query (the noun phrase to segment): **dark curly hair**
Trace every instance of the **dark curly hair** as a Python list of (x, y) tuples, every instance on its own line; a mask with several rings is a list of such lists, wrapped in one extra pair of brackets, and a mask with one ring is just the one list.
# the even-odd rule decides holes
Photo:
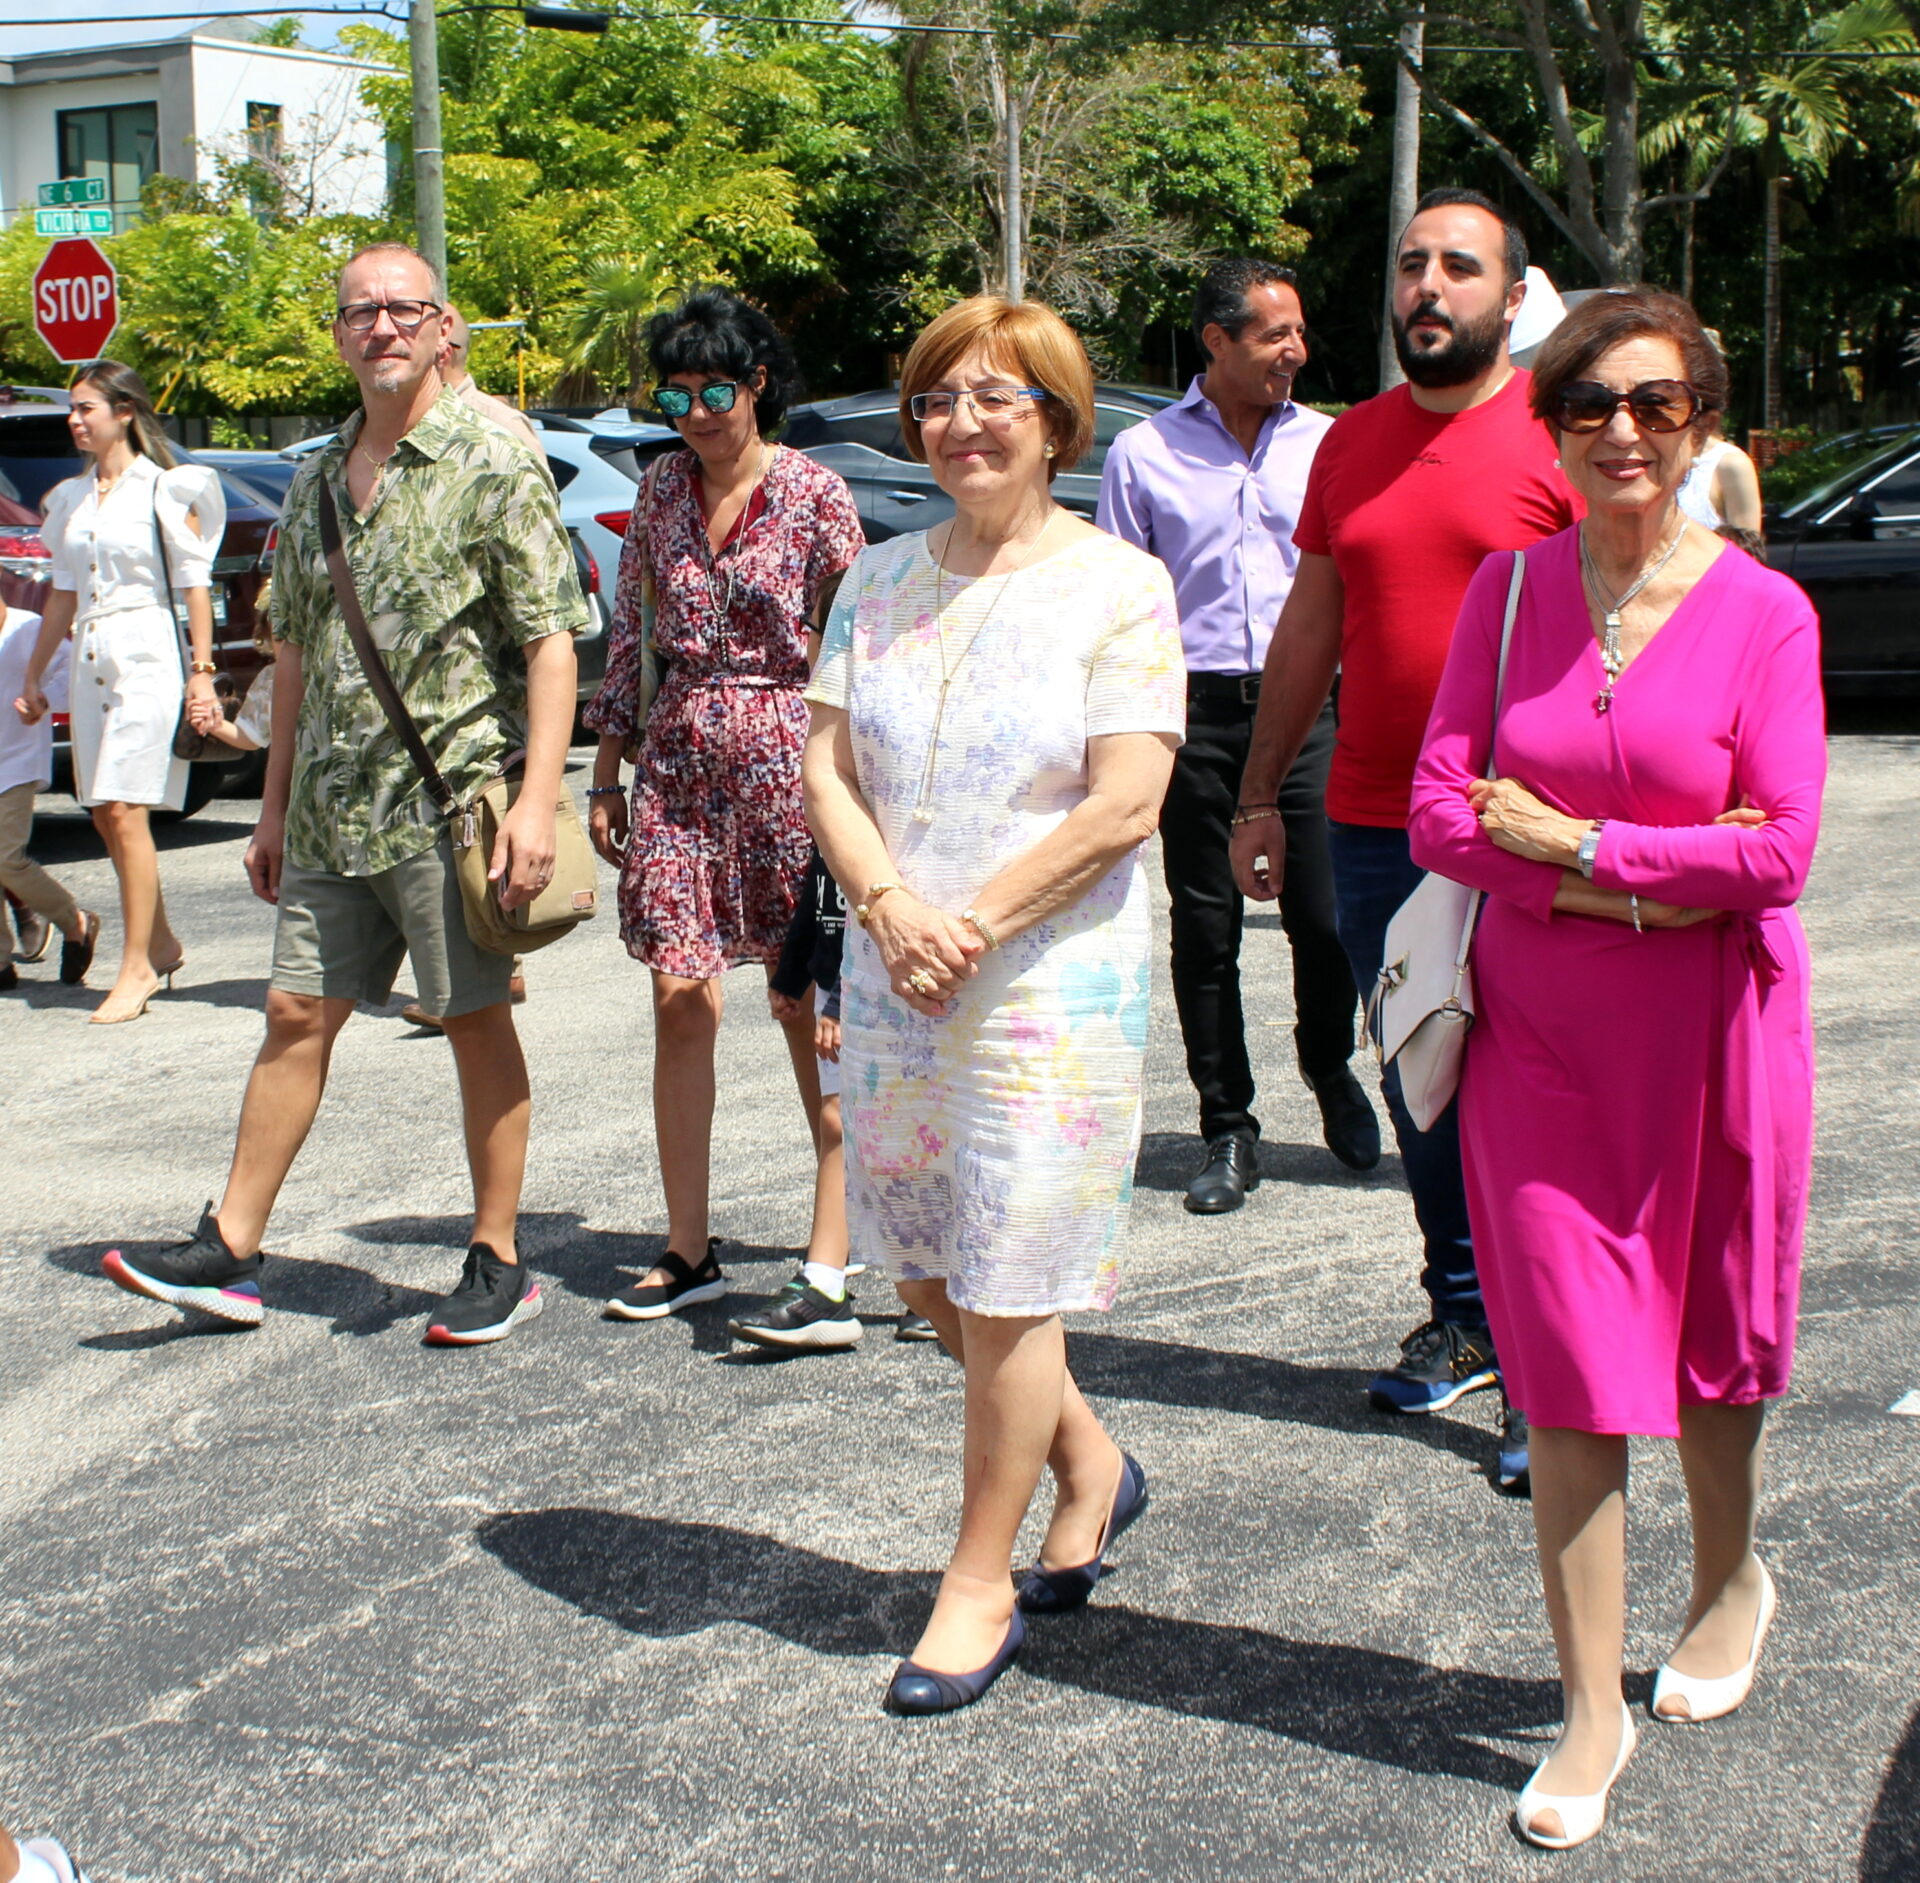
[(647, 323), (646, 338), (649, 361), (658, 380), (664, 381), (676, 374), (709, 374), (750, 382), (757, 368), (765, 368), (765, 385), (757, 394), (756, 423), (761, 436), (769, 437), (778, 429), (790, 407), (802, 397), (802, 383), (791, 347), (762, 309), (725, 290), (715, 287), (694, 291), (676, 308), (656, 315)]

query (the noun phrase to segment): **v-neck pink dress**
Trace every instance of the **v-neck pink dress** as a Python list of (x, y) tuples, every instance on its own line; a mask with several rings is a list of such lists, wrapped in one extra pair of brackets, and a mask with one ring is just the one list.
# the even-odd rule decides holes
[[(1609, 1434), (1676, 1435), (1681, 1405), (1753, 1403), (1785, 1392), (1791, 1368), (1811, 1152), (1813, 1072), (1807, 946), (1794, 908), (1813, 856), (1826, 763), (1817, 617), (1800, 588), (1729, 546), (1619, 678), (1609, 711), (1596, 706), (1605, 677), (1582, 594), (1572, 529), (1529, 548), (1495, 751), (1499, 770), (1571, 816), (1606, 819), (1593, 876), (1598, 885), (1724, 916), (1688, 929), (1655, 930), (1551, 911), (1562, 870), (1501, 851), (1480, 828), (1465, 792), (1487, 769), (1498, 649), (1512, 559), (1501, 553), (1482, 564), (1463, 605), (1415, 776), (1409, 830), (1417, 863), (1487, 892), (1472, 955), (1477, 1010), (1460, 1091), (1463, 1160), (1479, 1270), (1509, 1396), (1534, 1424)], [(1713, 825), (1716, 815), (1746, 803), (1766, 812), (1762, 829)]]

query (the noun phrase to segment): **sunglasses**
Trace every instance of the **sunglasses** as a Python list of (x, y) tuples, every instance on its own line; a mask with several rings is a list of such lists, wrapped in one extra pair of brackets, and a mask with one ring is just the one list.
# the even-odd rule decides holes
[(365, 302), (339, 306), (336, 317), (347, 330), (358, 333), (371, 331), (384, 311), (399, 332), (414, 332), (432, 315), (442, 311), (440, 304), (431, 301), (402, 299), (385, 302)]
[(1666, 379), (1643, 382), (1623, 393), (1594, 381), (1573, 381), (1559, 390), (1553, 412), (1559, 429), (1571, 433), (1592, 433), (1606, 428), (1619, 408), (1626, 407), (1636, 424), (1650, 433), (1675, 433), (1688, 427), (1703, 410), (1703, 401), (1693, 387), (1685, 381)]
[(989, 386), (957, 392), (943, 391), (915, 394), (909, 401), (909, 409), (915, 421), (921, 423), (946, 421), (951, 418), (960, 400), (966, 399), (976, 418), (983, 423), (1006, 426), (1022, 415), (1022, 402), (1027, 401), (1039, 402), (1049, 398), (1050, 394), (1042, 388)]
[(652, 404), (659, 413), (671, 420), (683, 419), (690, 413), (696, 396), (706, 409), (719, 415), (734, 409), (742, 382), (715, 382), (700, 388), (697, 394), (688, 388), (670, 385), (655, 386), (651, 395)]

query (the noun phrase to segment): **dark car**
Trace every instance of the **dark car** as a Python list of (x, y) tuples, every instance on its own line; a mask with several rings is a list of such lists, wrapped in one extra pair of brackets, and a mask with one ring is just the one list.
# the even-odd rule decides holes
[[(937, 485), (928, 466), (910, 457), (900, 425), (898, 390), (857, 394), (794, 408), (780, 441), (802, 450), (841, 474), (851, 487), (868, 541), (879, 542), (900, 534), (927, 529), (953, 515), (953, 505)], [(1096, 388), (1095, 442), (1073, 471), (1058, 475), (1052, 486), (1055, 501), (1091, 522), (1097, 509), (1106, 450), (1121, 433), (1171, 402), (1167, 396), (1136, 388), (1102, 385)]]
[[(42, 613), (50, 586), (49, 552), (40, 537), (41, 506), (52, 487), (85, 467), (67, 427), (68, 394), (56, 388), (0, 386), (0, 594), (11, 606)], [(213, 569), (212, 605), (217, 688), (241, 698), (264, 662), (254, 646), (257, 599), (263, 582), (262, 561), (277, 514), (254, 490), (222, 474), (228, 521)], [(211, 761), (191, 766), (183, 815), (199, 809), (220, 791), (228, 766)], [(68, 778), (65, 718), (55, 719), (56, 782)], [(183, 461), (196, 461), (192, 452), (178, 452)]]
[(1810, 596), (1820, 616), (1823, 672), (1829, 693), (1920, 692), (1920, 428), (1908, 428), (1889, 438), (1867, 438), (1820, 483), (1767, 514), (1768, 562), (1792, 577)]

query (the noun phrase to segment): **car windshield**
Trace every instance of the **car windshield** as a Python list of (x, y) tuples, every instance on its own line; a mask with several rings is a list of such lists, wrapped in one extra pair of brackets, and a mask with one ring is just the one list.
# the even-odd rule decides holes
[(1768, 476), (1776, 485), (1796, 457), (1813, 458), (1817, 452), (1826, 461), (1818, 466), (1818, 482), (1784, 505), (1780, 513), (1784, 521), (1811, 518), (1851, 489), (1920, 448), (1920, 430), (1893, 438), (1859, 441), (1843, 453), (1815, 446), (1782, 460)]

